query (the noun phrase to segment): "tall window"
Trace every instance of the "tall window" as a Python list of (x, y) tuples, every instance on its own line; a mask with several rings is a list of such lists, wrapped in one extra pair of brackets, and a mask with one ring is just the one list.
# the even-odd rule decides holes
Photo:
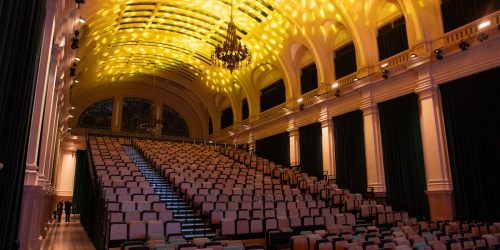
[(316, 66), (314, 63), (305, 67), (301, 70), (301, 94), (303, 94), (311, 91), (317, 88), (318, 87), (318, 83), (317, 70)]
[(441, 10), (444, 29), (445, 32), (448, 32), (469, 23), (482, 17), (492, 13), (500, 9), (500, 1), (496, 0), (442, 0), (441, 6)]
[(152, 109), (153, 105), (151, 100), (146, 99), (142, 98), (130, 97), (124, 97), (123, 102), (122, 120), (121, 127), (122, 131), (135, 132), (139, 132), (138, 127), (139, 129), (139, 124), (144, 122), (149, 121), (154, 114)]
[(248, 118), (249, 116), (249, 108), (247, 99), (243, 99), (242, 102), (242, 120), (244, 120)]
[(233, 113), (231, 107), (229, 107), (222, 111), (221, 120), (221, 129), (223, 129), (229, 127), (233, 125)]
[(357, 71), (355, 48), (354, 44), (352, 42), (335, 50), (334, 54), (334, 58), (335, 78), (338, 79), (344, 77)]
[(162, 124), (163, 122), (162, 134), (165, 135), (170, 136), (189, 137), (189, 131), (186, 123), (183, 117), (175, 111), (169, 107), (165, 105), (163, 105), (162, 112)]
[(260, 102), (261, 110), (261, 112), (262, 112), (271, 108), (277, 106), (286, 101), (286, 97), (285, 86), (283, 79), (281, 79), (261, 90)]
[(106, 99), (98, 102), (92, 105), (85, 110), (80, 116), (78, 122), (78, 127), (83, 128), (110, 130), (111, 128), (112, 115), (113, 103), (113, 99), (109, 98), (111, 99)]
[(385, 25), (379, 28), (377, 37), (379, 56), (379, 60), (383, 60), (399, 53), (408, 49), (408, 41), (407, 36), (406, 25), (404, 15), (398, 19), (391, 23)]

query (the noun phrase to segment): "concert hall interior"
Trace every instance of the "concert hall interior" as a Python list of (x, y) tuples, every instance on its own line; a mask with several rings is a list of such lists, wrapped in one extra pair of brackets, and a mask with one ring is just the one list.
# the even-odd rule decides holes
[(0, 250), (72, 249), (241, 250), (258, 249), (337, 250), (500, 250), (500, 101), (500, 0), (13, 0), (0, 3)]

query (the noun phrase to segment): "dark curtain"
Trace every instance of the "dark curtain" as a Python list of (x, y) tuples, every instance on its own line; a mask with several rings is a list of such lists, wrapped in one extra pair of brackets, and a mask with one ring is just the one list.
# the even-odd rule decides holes
[(223, 129), (229, 127), (233, 125), (233, 113), (231, 107), (228, 107), (222, 111), (221, 118), (221, 129)]
[(88, 170), (86, 164), (86, 150), (77, 150), (76, 155), (75, 177), (74, 182), (73, 199), (72, 204), (73, 202), (73, 212), (79, 214), (80, 212), (80, 208), (85, 200), (83, 200), (85, 189), (83, 184), (85, 181), (83, 178)]
[(402, 210), (407, 210), (412, 215), (420, 218), (429, 216), (427, 197), (425, 193), (426, 187), (426, 180), (420, 128), (418, 100), (416, 94), (411, 94), (394, 99), (380, 103), (379, 107), (380, 125), (382, 141), (385, 175), (387, 190), (388, 201), (395, 209)]
[(98, 250), (108, 249), (104, 247), (106, 241), (104, 232), (106, 227), (107, 215), (105, 202), (101, 192), (99, 192), (98, 182), (94, 170), (92, 159), (90, 155), (90, 149), (87, 145), (87, 150), (77, 150), (77, 169), (75, 169), (75, 183), (78, 179), (78, 198), (73, 197), (73, 201), (77, 208), (80, 215), (80, 222), (85, 230), (90, 239)]
[(496, 0), (443, 0), (441, 4), (441, 11), (444, 29), (445, 32), (448, 32), (478, 19), (482, 17), (492, 13), (500, 9), (500, 1)]
[(213, 132), (213, 125), (211, 117), (209, 120), (208, 129), (208, 134), (212, 134)]
[(278, 134), (265, 138), (256, 141), (256, 147), (255, 151), (257, 156), (267, 159), (276, 163), (284, 166), (288, 166), (290, 162), (290, 149), (289, 132), (284, 132), (279, 134)]
[(300, 155), (300, 163), (302, 171), (306, 172), (310, 175), (319, 177), (323, 177), (323, 170), (322, 147), (322, 138), (321, 123), (315, 123), (305, 126), (299, 128)]
[(355, 48), (354, 44), (352, 42), (346, 45), (345, 45), (340, 48), (336, 49), (334, 53), (334, 59), (335, 79), (339, 79), (353, 73), (357, 71), (356, 57)]
[(242, 102), (242, 120), (248, 119), (249, 115), (249, 108), (247, 99), (243, 99)]
[(498, 98), (500, 91), (500, 85), (498, 81), (500, 77), (500, 68), (493, 69), (448, 83), (440, 86), (444, 119), (453, 185), (453, 189), (457, 218), (462, 219), (476, 219), (490, 221), (500, 221), (500, 189), (497, 184), (500, 179), (500, 102)]
[(362, 111), (357, 110), (333, 118), (334, 128), (335, 151), (336, 161), (336, 182), (340, 188), (348, 189), (356, 193), (363, 193), (367, 192), (367, 180), (364, 136), (364, 124)]
[(301, 83), (301, 94), (304, 94), (318, 88), (318, 82), (317, 69), (315, 64), (314, 63), (305, 67), (301, 70), (301, 75), (300, 79)]
[(0, 249), (15, 249), (18, 244), (17, 239), (22, 197), (26, 155), (36, 79), (40, 55), (47, 1), (43, 0), (0, 1), (0, 142), (0, 162), (4, 166), (0, 173)]
[(286, 92), (284, 83), (283, 79), (280, 79), (280, 80), (261, 90), (260, 103), (261, 112), (262, 112), (278, 105), (285, 102), (286, 100)]
[(399, 53), (408, 49), (408, 43), (406, 27), (405, 20), (404, 16), (395, 21), (386, 25), (385, 25), (378, 29), (378, 33), (377, 37), (379, 56), (379, 60), (383, 60)]

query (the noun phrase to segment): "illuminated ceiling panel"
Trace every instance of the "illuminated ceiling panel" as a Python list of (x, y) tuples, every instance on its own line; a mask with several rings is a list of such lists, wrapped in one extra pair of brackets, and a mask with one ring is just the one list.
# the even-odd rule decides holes
[(229, 92), (239, 87), (230, 78), (248, 77), (253, 68), (263, 64), (276, 63), (284, 48), (285, 41), (292, 35), (311, 27), (310, 23), (325, 15), (334, 16), (333, 7), (328, 0), (234, 0), (234, 20), (237, 27), (237, 34), (252, 51), (252, 65), (247, 68), (235, 71), (232, 77), (228, 71), (211, 66), (211, 53), (215, 46), (223, 42), (230, 16), (230, 8), (231, 0), (87, 0), (80, 13), (87, 20), (77, 54), (83, 59), (78, 66), (80, 82), (90, 82), (94, 84), (141, 75), (158, 75), (164, 72), (173, 73), (181, 78), (217, 92)]

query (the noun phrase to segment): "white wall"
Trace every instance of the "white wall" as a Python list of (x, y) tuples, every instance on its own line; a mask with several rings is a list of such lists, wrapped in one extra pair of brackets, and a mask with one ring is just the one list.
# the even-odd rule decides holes
[(57, 177), (56, 192), (56, 196), (72, 196), (73, 192), (74, 182), (75, 171), (76, 159), (76, 153), (70, 152), (64, 152), (61, 157), (60, 165), (58, 166), (59, 170), (57, 171), (58, 175)]

